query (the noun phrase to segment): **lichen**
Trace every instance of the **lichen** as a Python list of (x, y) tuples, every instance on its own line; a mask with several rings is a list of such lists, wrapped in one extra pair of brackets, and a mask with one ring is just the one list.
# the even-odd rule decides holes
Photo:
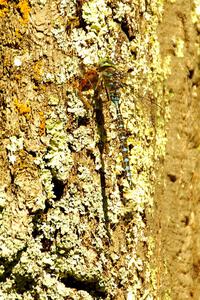
[(191, 13), (193, 23), (194, 23), (198, 24), (196, 25), (199, 26), (200, 20), (200, 4), (199, 0), (195, 0), (193, 1), (194, 5), (194, 8), (192, 12)]
[(22, 16), (22, 20), (21, 18), (20, 20), (22, 24), (26, 24), (29, 20), (30, 12), (31, 9), (28, 1), (26, 0), (20, 0), (18, 4), (17, 5), (17, 9), (18, 7), (20, 11)]
[(174, 48), (175, 54), (176, 56), (180, 58), (184, 57), (184, 50), (185, 46), (184, 44), (184, 40), (183, 40), (179, 38), (177, 40), (174, 36), (174, 38), (172, 38), (172, 40), (174, 44), (175, 50)]
[(19, 114), (23, 115), (24, 114), (29, 114), (31, 111), (31, 109), (29, 105), (30, 105), (29, 101), (27, 101), (24, 103), (21, 102), (17, 99), (15, 99), (14, 102), (17, 109), (19, 113)]
[(0, 206), (1, 208), (5, 206), (7, 197), (5, 190), (5, 187), (1, 186), (0, 189)]
[(8, 151), (9, 151), (8, 155), (9, 161), (13, 164), (15, 163), (16, 159), (15, 151), (16, 152), (20, 150), (24, 148), (23, 147), (24, 138), (22, 137), (17, 138), (16, 136), (12, 136), (11, 138), (10, 136), (10, 142), (7, 146)]
[(6, 0), (0, 0), (0, 7), (1, 5), (0, 13), (0, 17), (5, 17), (9, 10), (8, 3), (8, 1)]

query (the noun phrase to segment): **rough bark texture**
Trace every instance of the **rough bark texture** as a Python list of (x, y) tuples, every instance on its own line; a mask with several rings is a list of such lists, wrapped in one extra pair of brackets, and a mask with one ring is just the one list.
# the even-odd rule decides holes
[[(199, 103), (199, 17), (200, 3), (196, 1), (134, 1), (76, 0), (48, 1), (44, 0), (32, 1), (22, 0), (16, 1), (0, 0), (1, 60), (1, 92), (0, 203), (1, 215), (0, 238), (0, 299), (196, 299), (200, 298), (199, 278), (200, 250), (198, 212), (200, 166)], [(123, 171), (115, 104), (110, 102), (102, 82), (95, 82), (95, 78), (101, 78), (99, 67), (106, 58), (113, 61), (120, 75), (117, 79), (113, 74), (113, 84), (121, 90), (120, 108), (127, 132), (133, 189), (129, 185)]]

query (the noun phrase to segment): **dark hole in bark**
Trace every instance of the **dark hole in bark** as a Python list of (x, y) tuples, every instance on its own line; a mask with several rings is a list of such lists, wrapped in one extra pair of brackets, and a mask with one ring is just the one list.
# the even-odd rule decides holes
[[(78, 290), (83, 290), (88, 292), (89, 294), (97, 299), (100, 297), (104, 299), (105, 297), (106, 299), (107, 295), (106, 291), (104, 291), (102, 287), (99, 286), (98, 280), (91, 281), (83, 280), (78, 279), (72, 276), (67, 276), (66, 278), (62, 278), (61, 281), (66, 287), (74, 288)], [(97, 296), (98, 298), (96, 298)]]
[(57, 200), (61, 199), (62, 196), (64, 191), (64, 186), (65, 186), (63, 181), (59, 180), (58, 179), (54, 177), (52, 180), (54, 187), (53, 186), (53, 191), (56, 197), (56, 201)]

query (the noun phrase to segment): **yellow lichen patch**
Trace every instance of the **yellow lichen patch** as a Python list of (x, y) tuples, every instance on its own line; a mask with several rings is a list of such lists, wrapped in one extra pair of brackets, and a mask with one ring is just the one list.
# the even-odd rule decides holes
[(26, 114), (31, 112), (31, 108), (28, 106), (28, 103), (22, 103), (17, 100), (19, 99), (15, 99), (14, 102), (17, 109), (20, 115), (21, 114)]
[(35, 80), (40, 82), (41, 80), (42, 82), (43, 68), (44, 62), (42, 61), (37, 61), (34, 66), (33, 69), (33, 77)]
[(21, 38), (22, 36), (22, 35), (17, 27), (16, 29), (15, 27), (15, 35), (17, 38)]
[(14, 75), (14, 79), (18, 81), (22, 79), (22, 77), (21, 73), (17, 73), (15, 74)]
[(29, 2), (26, 0), (20, 0), (17, 6), (19, 8), (22, 15), (22, 20), (20, 21), (24, 24), (28, 22), (29, 21), (30, 9)]

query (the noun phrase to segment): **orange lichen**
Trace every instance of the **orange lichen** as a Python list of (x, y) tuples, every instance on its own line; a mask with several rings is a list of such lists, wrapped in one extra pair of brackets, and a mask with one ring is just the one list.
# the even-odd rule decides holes
[(8, 1), (6, 0), (0, 0), (0, 17), (3, 17), (8, 11)]
[(29, 107), (27, 103), (22, 103), (17, 100), (19, 99), (15, 99), (14, 102), (17, 109), (20, 115), (21, 114), (27, 114), (31, 112), (31, 108)]
[(29, 17), (31, 8), (30, 9), (29, 2), (26, 0), (20, 0), (17, 6), (20, 10), (22, 16), (22, 20), (21, 20), (23, 24), (28, 22), (29, 21)]
[(2, 6), (6, 6), (8, 3), (8, 1), (6, 0), (0, 0), (0, 5)]

